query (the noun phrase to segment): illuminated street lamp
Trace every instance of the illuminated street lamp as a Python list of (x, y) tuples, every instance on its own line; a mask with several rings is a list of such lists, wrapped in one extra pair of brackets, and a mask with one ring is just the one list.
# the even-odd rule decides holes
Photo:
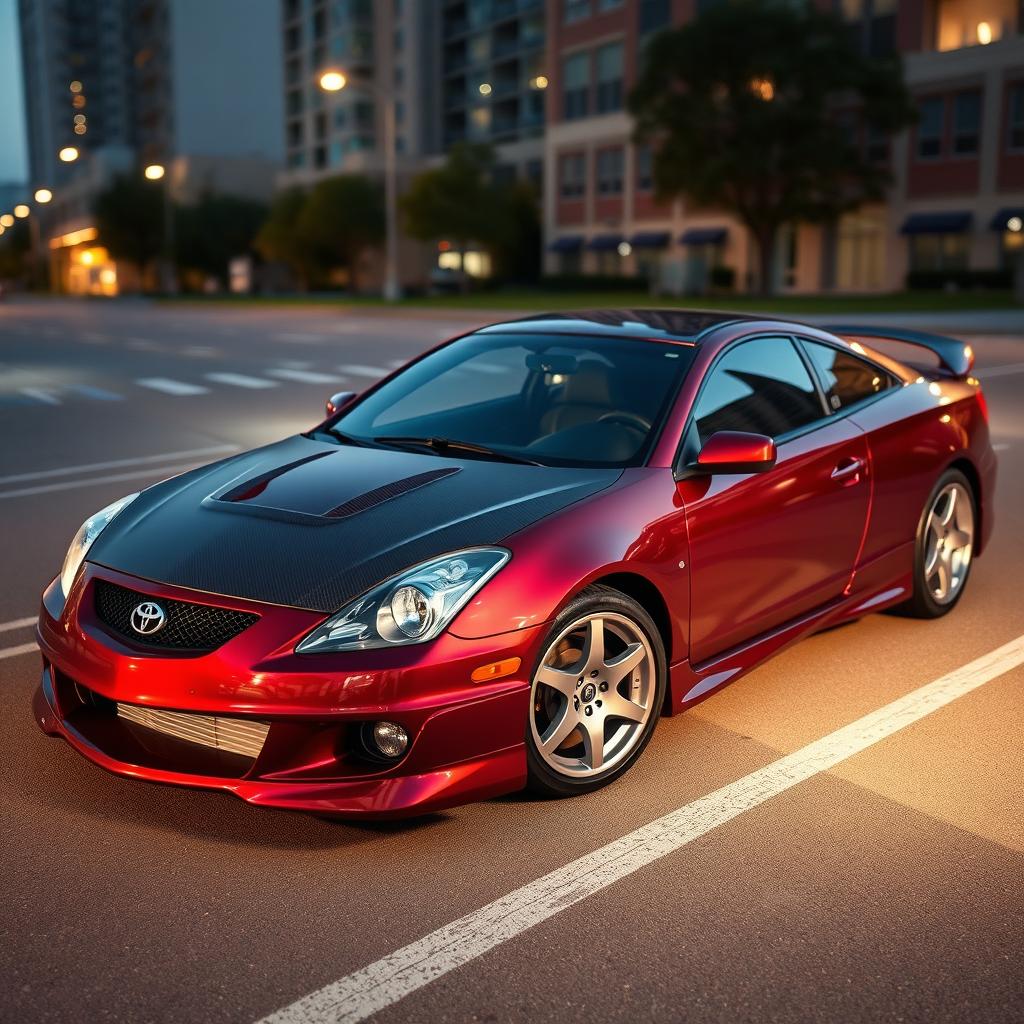
[(50, 189), (44, 187), (36, 190), (34, 197), (35, 201), (40, 204), (45, 204), (50, 202), (54, 196)]
[(7, 213), (0, 216), (0, 227), (7, 228), (14, 226), (15, 221), (14, 215)]
[(58, 156), (61, 161), (67, 163), (73, 162), (77, 160), (79, 156), (79, 150), (73, 146), (66, 146), (59, 151)]
[(153, 181), (161, 180), (165, 174), (165, 167), (160, 164), (151, 164), (146, 166), (143, 172), (146, 179)]
[(163, 286), (167, 293), (177, 294), (178, 286), (174, 257), (175, 249), (173, 208), (169, 183), (165, 180), (166, 168), (164, 164), (153, 163), (145, 166), (142, 173), (145, 179), (152, 182), (163, 181), (163, 240), (164, 277)]
[(25, 204), (19, 204), (14, 207), (13, 213), (16, 218), (24, 219), (28, 217), (30, 213), (30, 208)]
[[(384, 298), (391, 301), (401, 298), (401, 290), (398, 273), (397, 204), (397, 148), (394, 92), (381, 82), (361, 81), (355, 85), (375, 94), (383, 101), (385, 204), (386, 225)], [(328, 92), (338, 92), (349, 84), (349, 77), (339, 69), (329, 69), (322, 72), (319, 78), (320, 88)]]

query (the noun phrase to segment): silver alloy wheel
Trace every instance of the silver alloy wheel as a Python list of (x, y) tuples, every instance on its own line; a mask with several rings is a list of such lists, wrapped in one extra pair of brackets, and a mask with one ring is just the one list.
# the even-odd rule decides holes
[(966, 577), (972, 554), (974, 530), (974, 511), (971, 496), (961, 482), (952, 482), (943, 487), (933, 502), (926, 525), (924, 568), (925, 583), (932, 598), (940, 605), (949, 604), (958, 594)]
[(627, 757), (641, 739), (652, 713), (657, 687), (655, 658), (649, 641), (638, 625), (626, 616), (611, 612), (598, 612), (580, 618), (563, 630), (551, 643), (534, 677), (531, 695), (531, 730), (538, 752), (550, 769), (570, 778), (587, 778), (606, 772)]

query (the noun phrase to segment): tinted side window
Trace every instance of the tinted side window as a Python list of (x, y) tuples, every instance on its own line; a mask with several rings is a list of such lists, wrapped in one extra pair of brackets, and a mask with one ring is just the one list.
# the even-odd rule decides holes
[(754, 432), (776, 437), (822, 418), (825, 414), (811, 376), (790, 339), (783, 337), (753, 339), (730, 349), (714, 367), (698, 399), (695, 416), (698, 431), (702, 441), (715, 432), (723, 430)]
[(845, 351), (809, 341), (802, 341), (805, 350), (821, 376), (828, 401), (833, 410), (840, 410), (881, 392), (893, 386), (895, 380), (882, 369)]

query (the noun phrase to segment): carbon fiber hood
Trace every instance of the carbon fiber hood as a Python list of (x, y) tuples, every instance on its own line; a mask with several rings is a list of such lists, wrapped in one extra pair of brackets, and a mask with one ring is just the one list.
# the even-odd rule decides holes
[(299, 436), (198, 469), (149, 488), (103, 531), (88, 554), (91, 562), (157, 582), (231, 596), (331, 613), (376, 583), (415, 563), (463, 547), (500, 543), (504, 538), (567, 506), (612, 485), (620, 475), (620, 470), (539, 467), (334, 445)]

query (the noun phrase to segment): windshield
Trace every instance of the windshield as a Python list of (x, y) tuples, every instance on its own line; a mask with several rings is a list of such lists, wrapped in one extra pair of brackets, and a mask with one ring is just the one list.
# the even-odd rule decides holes
[(693, 356), (690, 348), (668, 343), (619, 338), (502, 333), (471, 335), (446, 346), (419, 361), (348, 411), (332, 427), (340, 435), (359, 442), (404, 446), (426, 441), (416, 449), (461, 457), (468, 451), (457, 447), (455, 441), (478, 447), (472, 457), (487, 457), (487, 448), (496, 456), (551, 465), (614, 466), (640, 465), (647, 455)]

